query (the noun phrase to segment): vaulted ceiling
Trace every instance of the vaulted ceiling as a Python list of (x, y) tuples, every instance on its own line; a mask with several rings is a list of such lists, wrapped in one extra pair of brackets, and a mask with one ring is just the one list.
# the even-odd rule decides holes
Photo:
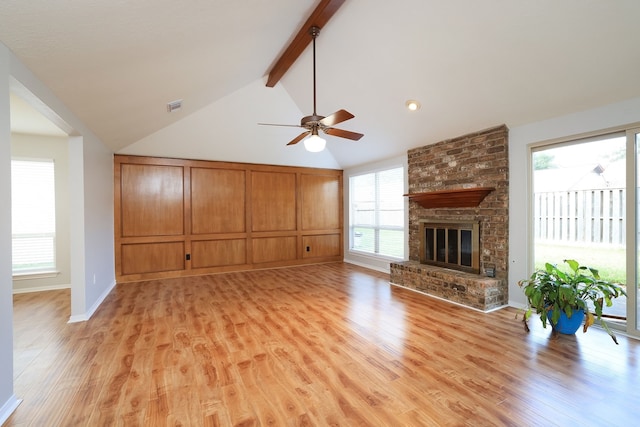
[[(337, 127), (366, 134), (358, 143), (327, 135), (327, 151), (317, 154), (307, 153), (301, 144), (287, 148), (284, 144), (300, 133), (300, 129), (257, 126), (258, 122), (296, 124), (313, 109), (311, 48), (307, 48), (274, 88), (265, 87), (267, 72), (317, 5), (318, 0), (238, 0), (178, 2), (174, 0), (84, 0), (3, 0), (0, 4), (0, 39), (40, 80), (114, 152), (248, 162), (346, 168), (404, 154), (406, 150), (503, 123), (512, 127), (640, 96), (640, 36), (637, 25), (640, 18), (640, 3), (636, 0), (539, 0), (535, 1), (475, 0), (406, 0), (394, 2), (379, 0), (347, 0), (320, 32), (317, 42), (318, 114), (327, 115), (343, 107), (357, 116)], [(423, 108), (411, 113), (404, 107), (407, 99), (419, 100)], [(168, 114), (166, 103), (182, 98), (183, 108)]]

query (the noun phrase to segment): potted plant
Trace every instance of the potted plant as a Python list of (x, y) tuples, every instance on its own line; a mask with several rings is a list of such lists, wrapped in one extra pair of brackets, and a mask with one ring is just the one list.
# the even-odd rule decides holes
[[(626, 294), (625, 290), (618, 284), (601, 279), (596, 269), (580, 265), (576, 260), (563, 260), (570, 267), (568, 272), (563, 271), (556, 265), (546, 263), (545, 268), (535, 271), (530, 278), (517, 282), (526, 295), (528, 303), (523, 318), (525, 330), (529, 331), (528, 322), (533, 310), (540, 315), (540, 319), (544, 328), (549, 320), (555, 331), (567, 334), (574, 334), (582, 323), (584, 333), (597, 319), (612, 338), (614, 342), (618, 344), (616, 336), (602, 319), (603, 306), (611, 307), (613, 299)], [(571, 326), (566, 326), (565, 321), (572, 322)]]

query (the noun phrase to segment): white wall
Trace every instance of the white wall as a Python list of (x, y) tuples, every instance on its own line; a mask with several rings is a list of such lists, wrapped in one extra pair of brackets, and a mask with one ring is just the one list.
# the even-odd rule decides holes
[(511, 128), (509, 134), (509, 251), (509, 304), (513, 306), (522, 306), (527, 302), (517, 283), (519, 279), (528, 278), (532, 270), (532, 260), (530, 260), (529, 245), (531, 237), (529, 230), (529, 185), (529, 174), (528, 147), (532, 144), (587, 134), (636, 123), (640, 121), (640, 97), (630, 100), (539, 122)]
[[(368, 255), (349, 251), (350, 243), (349, 221), (350, 201), (350, 195), (349, 178), (350, 176), (376, 172), (401, 166), (404, 167), (404, 181), (405, 185), (404, 192), (407, 193), (408, 181), (408, 160), (406, 155), (364, 165), (344, 170), (343, 190), (344, 198), (344, 218), (343, 222), (344, 226), (344, 261), (350, 263), (362, 266), (386, 273), (390, 273), (390, 265), (391, 259), (373, 255)], [(408, 259), (408, 198), (405, 201), (405, 236), (405, 259)]]
[(13, 391), (13, 336), (11, 251), (11, 204), (6, 202), (11, 199), (11, 165), (10, 161), (11, 156), (9, 108), (9, 78), (10, 62), (8, 49), (0, 43), (0, 425), (15, 408), (18, 402)]
[(73, 135), (69, 140), (70, 226), (72, 300), (71, 320), (83, 320), (89, 318), (115, 284), (113, 193), (113, 154), (84, 124), (63, 105), (61, 101), (20, 62), (4, 45), (0, 43), (0, 422), (14, 409), (17, 401), (13, 393), (12, 296), (11, 255), (10, 180), (10, 157), (9, 88), (19, 87), (27, 90), (48, 108), (44, 115)]
[(11, 138), (11, 152), (13, 157), (24, 158), (53, 159), (55, 167), (56, 231), (56, 265), (58, 273), (55, 277), (18, 279), (14, 279), (13, 284), (14, 293), (52, 289), (69, 288), (71, 283), (70, 272), (70, 244), (69, 211), (68, 148), (69, 144), (67, 137), (32, 135), (12, 133)]
[[(84, 225), (84, 269), (85, 297), (83, 306), (84, 311), (79, 308), (76, 313), (82, 312), (87, 319), (92, 315), (102, 301), (115, 286), (114, 219), (113, 168), (113, 153), (96, 138), (88, 138), (84, 136), (82, 143), (82, 158), (84, 170), (83, 193), (84, 203), (83, 210), (77, 211), (84, 214), (82, 221)], [(84, 320), (83, 316), (76, 320)]]

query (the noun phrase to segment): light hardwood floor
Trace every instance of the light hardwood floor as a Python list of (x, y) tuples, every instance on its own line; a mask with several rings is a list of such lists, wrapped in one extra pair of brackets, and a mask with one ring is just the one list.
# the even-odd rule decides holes
[(532, 333), (526, 334), (513, 308), (484, 314), (388, 285), (388, 275), (341, 263), (122, 284), (118, 285), (88, 322), (69, 324), (69, 292), (65, 291), (15, 295), (15, 393), (24, 400), (5, 426), (235, 426), (342, 425), (387, 426), (494, 425), (527, 426), (572, 425), (631, 426), (640, 420), (640, 343), (622, 336), (617, 347), (603, 331), (594, 330), (575, 336), (555, 336), (532, 321)]

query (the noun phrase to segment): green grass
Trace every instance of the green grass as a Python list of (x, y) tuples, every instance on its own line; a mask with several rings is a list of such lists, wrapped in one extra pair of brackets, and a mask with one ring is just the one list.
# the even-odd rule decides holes
[[(379, 251), (381, 255), (390, 256), (400, 258), (404, 258), (404, 232), (400, 230), (380, 230), (380, 234)], [(375, 244), (374, 230), (365, 228), (355, 228), (354, 231), (360, 234), (354, 243), (354, 249), (360, 250), (373, 253)]]
[(535, 268), (538, 269), (544, 268), (544, 263), (548, 262), (562, 267), (564, 263), (563, 259), (573, 259), (577, 261), (582, 265), (594, 268), (598, 270), (600, 277), (606, 280), (626, 284), (625, 249), (606, 248), (595, 246), (579, 246), (555, 244), (536, 244), (535, 249)]

